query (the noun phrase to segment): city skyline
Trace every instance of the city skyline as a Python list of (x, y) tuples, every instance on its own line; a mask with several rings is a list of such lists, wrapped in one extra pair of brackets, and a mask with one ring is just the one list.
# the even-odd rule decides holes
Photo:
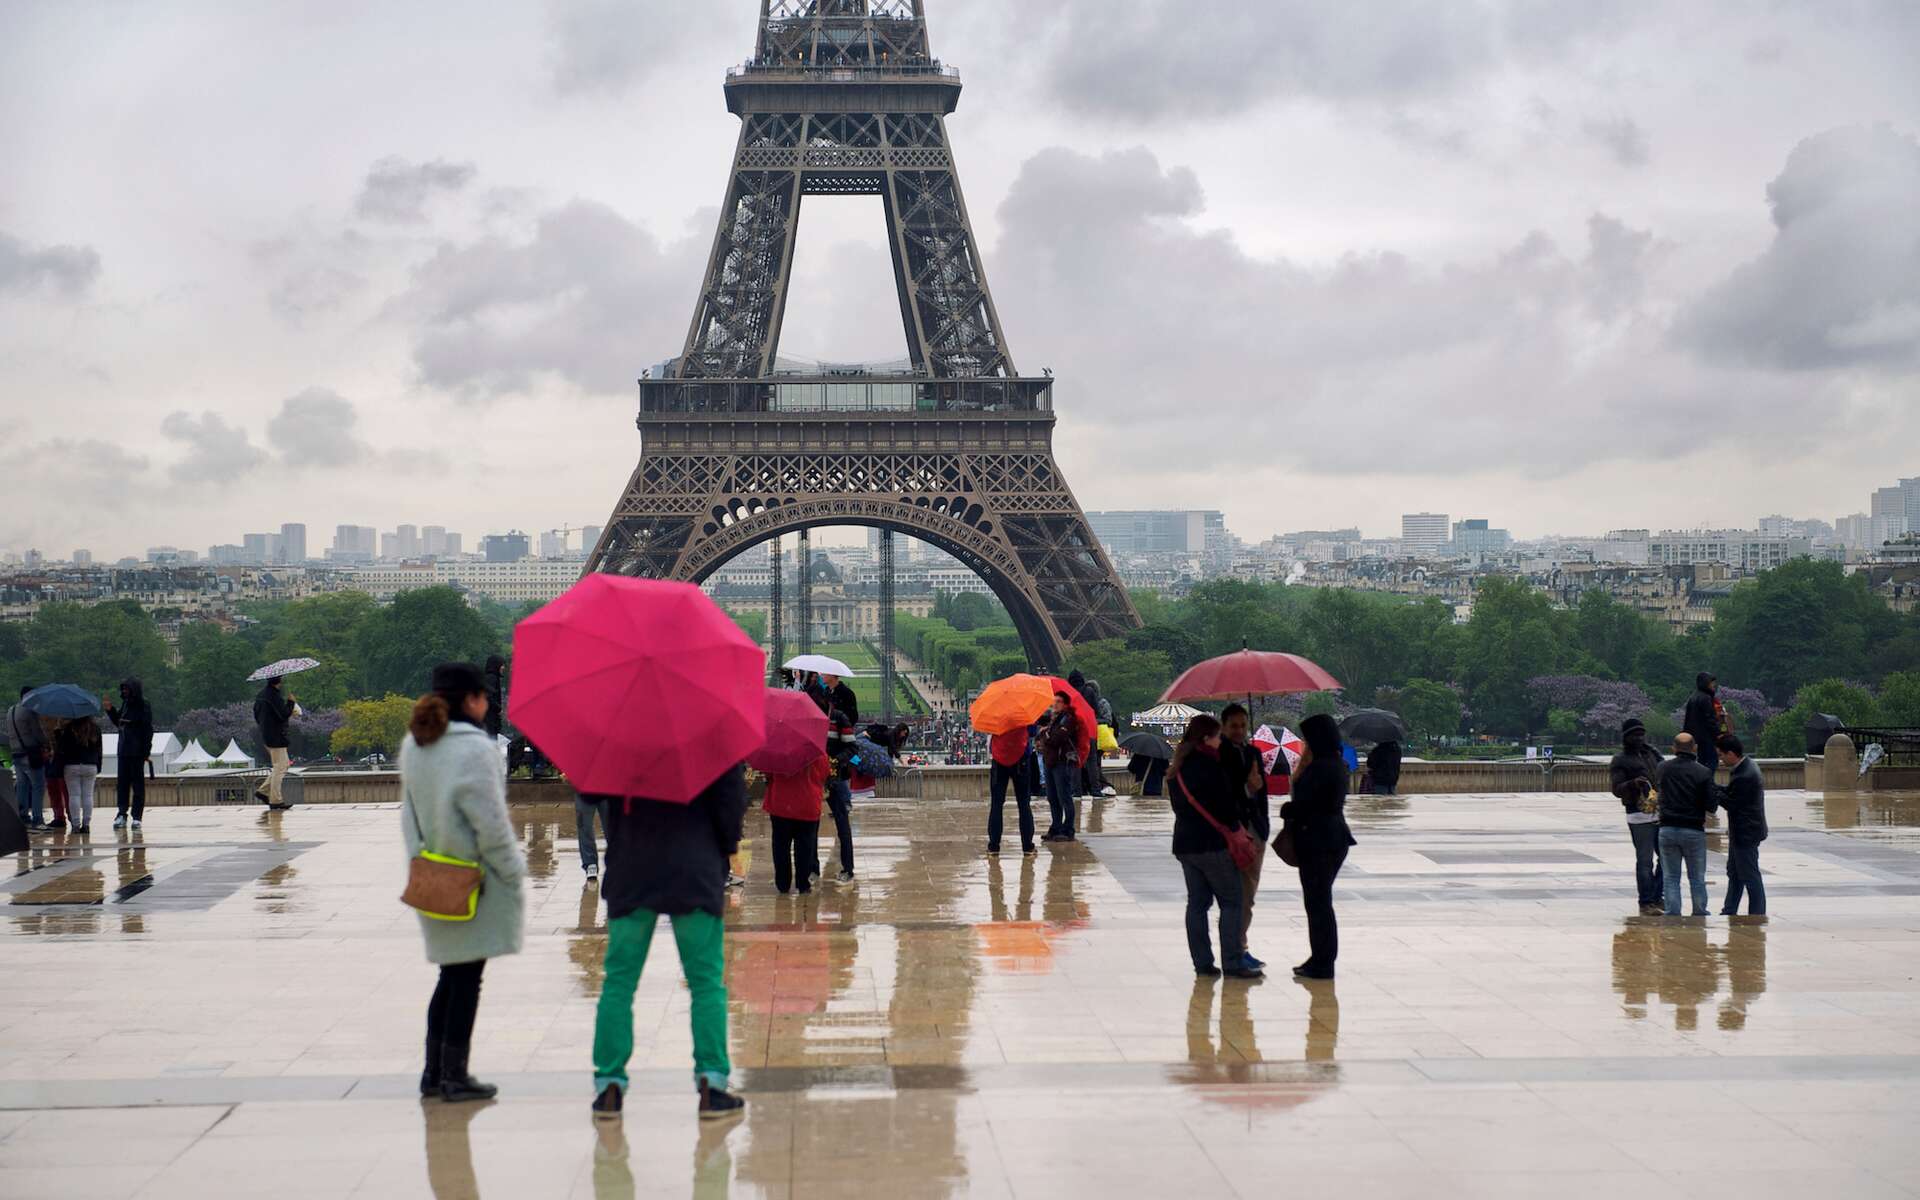
[[(970, 88), (954, 127), (986, 258), (1021, 361), (1056, 371), (1062, 463), (1087, 509), (1219, 507), (1245, 536), (1353, 524), (1380, 531), (1417, 510), (1486, 514), (1523, 538), (1572, 529), (1744, 526), (1756, 513), (1851, 514), (1852, 479), (1911, 475), (1898, 447), (1920, 441), (1920, 274), (1907, 259), (1920, 217), (1920, 89), (1909, 66), (1920, 45), (1913, 9), (1865, 0), (1767, 8), (1717, 2), (1677, 9), (1489, 4), (1462, 15), (1409, 9), (1385, 25), (1340, 6), (1223, 6), (1201, 39), (1167, 0), (1066, 7), (1043, 17), (1005, 0), (936, 8), (935, 43)], [(634, 461), (633, 379), (679, 349), (734, 125), (719, 102), (720, 71), (749, 45), (755, 8), (745, 0), (669, 10), (563, 1), (483, 14), (432, 3), (317, 25), (289, 12), (193, 4), (157, 11), (17, 5), (0, 15), (0, 150), (22, 165), (0, 216), (0, 405), (14, 423), (0, 473), (27, 500), (0, 517), (0, 543), (12, 548), (228, 542), (234, 511), (271, 511), (290, 494), (354, 494), (358, 521), (386, 529), (413, 518), (426, 491), (459, 500), (448, 520), (469, 529), (526, 527), (531, 510), (599, 521)], [(887, 255), (862, 200), (809, 210), (785, 350), (832, 360), (898, 356)], [(445, 48), (431, 94), (416, 87), (418, 44)], [(270, 86), (277, 104), (237, 108), (221, 98)], [(115, 182), (131, 175), (170, 203), (141, 204)], [(96, 114), (131, 91), (145, 100), (110, 123)], [(1796, 275), (1800, 263), (1829, 263), (1814, 287)]]

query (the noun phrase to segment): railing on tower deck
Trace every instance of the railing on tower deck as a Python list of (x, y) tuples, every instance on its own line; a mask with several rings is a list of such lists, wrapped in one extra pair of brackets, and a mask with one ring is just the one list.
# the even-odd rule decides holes
[(903, 76), (921, 76), (957, 81), (961, 76), (957, 68), (937, 62), (900, 62), (881, 60), (873, 63), (829, 65), (810, 65), (802, 63), (763, 63), (749, 62), (729, 67), (726, 74), (729, 80), (750, 77), (809, 79), (833, 81), (853, 81), (876, 75)]
[(1882, 748), (1882, 755), (1875, 764), (1891, 767), (1920, 767), (1920, 728), (1861, 727), (1843, 726), (1837, 731), (1847, 735), (1853, 742), (1863, 761), (1869, 745), (1879, 744)]
[(768, 379), (640, 379), (640, 419), (651, 416), (818, 413), (835, 414), (871, 413), (904, 415), (936, 413), (999, 414), (1050, 413), (1052, 378), (992, 378), (934, 379), (879, 376), (778, 376)]

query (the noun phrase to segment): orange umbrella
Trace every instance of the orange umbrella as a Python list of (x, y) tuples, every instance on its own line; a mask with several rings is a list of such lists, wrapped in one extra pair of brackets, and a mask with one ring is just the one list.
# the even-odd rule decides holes
[(983, 734), (994, 735), (1027, 728), (1053, 704), (1055, 685), (1050, 678), (1021, 673), (997, 680), (988, 685), (973, 702), (969, 710), (972, 727)]

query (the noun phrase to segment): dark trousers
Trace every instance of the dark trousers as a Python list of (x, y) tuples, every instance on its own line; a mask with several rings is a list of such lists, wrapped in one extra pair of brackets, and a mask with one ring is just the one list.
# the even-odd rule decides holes
[(1635, 868), (1638, 903), (1643, 906), (1664, 904), (1663, 879), (1658, 856), (1658, 842), (1659, 826), (1657, 822), (1628, 824), (1635, 852)]
[(1069, 760), (1045, 766), (1047, 795), (1050, 808), (1051, 822), (1047, 837), (1074, 834), (1079, 767)]
[(771, 826), (776, 888), (782, 894), (786, 894), (797, 880), (799, 892), (811, 892), (810, 880), (818, 868), (817, 855), (820, 822), (773, 816), (769, 818)]
[(854, 871), (853, 835), (850, 817), (851, 795), (848, 783), (838, 778), (828, 782), (827, 800), (836, 832), (840, 864), (843, 871), (850, 874)]
[(1032, 809), (1031, 791), (1025, 771), (1021, 765), (1010, 769), (995, 761), (990, 768), (990, 807), (988, 819), (988, 841), (990, 849), (997, 850), (1001, 845), (1003, 830), (1003, 810), (1009, 783), (1012, 785), (1017, 805), (1020, 837), (1023, 850), (1033, 849), (1034, 844), (1035, 824)]
[(1722, 913), (1729, 916), (1738, 914), (1743, 889), (1748, 901), (1748, 910), (1751, 915), (1766, 914), (1766, 898), (1758, 858), (1759, 843), (1740, 843), (1729, 838), (1727, 848), (1728, 883)]
[(1316, 967), (1333, 968), (1338, 955), (1338, 929), (1332, 894), (1335, 880), (1349, 852), (1349, 847), (1341, 846), (1331, 851), (1302, 852), (1298, 869), (1302, 888), (1304, 906), (1308, 921), (1310, 949), (1309, 964)]
[(485, 960), (442, 966), (439, 980), (430, 1002), (427, 1019), (427, 1074), (437, 1080), (444, 1068), (465, 1072), (475, 1022)]
[(143, 819), (145, 799), (145, 762), (139, 762), (130, 774), (124, 765), (119, 769), (116, 781), (117, 810), (120, 817), (131, 816), (132, 820), (138, 821)]
[(1210, 907), (1217, 905), (1220, 943), (1220, 965), (1230, 968), (1240, 966), (1245, 954), (1243, 890), (1242, 876), (1227, 850), (1176, 855), (1181, 864), (1187, 891), (1185, 923), (1190, 954), (1195, 969), (1201, 971), (1212, 969), (1215, 963), (1207, 926), (1207, 915)]

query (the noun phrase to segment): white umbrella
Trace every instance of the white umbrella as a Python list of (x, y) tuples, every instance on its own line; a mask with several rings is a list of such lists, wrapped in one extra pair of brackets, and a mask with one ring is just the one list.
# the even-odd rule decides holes
[(316, 668), (321, 665), (318, 660), (306, 657), (300, 657), (281, 660), (257, 670), (247, 677), (250, 683), (294, 674)]
[(824, 655), (814, 654), (799, 655), (782, 665), (785, 669), (804, 672), (810, 671), (822, 674), (830, 674), (841, 677), (851, 677), (854, 673), (848, 666), (839, 660)]

